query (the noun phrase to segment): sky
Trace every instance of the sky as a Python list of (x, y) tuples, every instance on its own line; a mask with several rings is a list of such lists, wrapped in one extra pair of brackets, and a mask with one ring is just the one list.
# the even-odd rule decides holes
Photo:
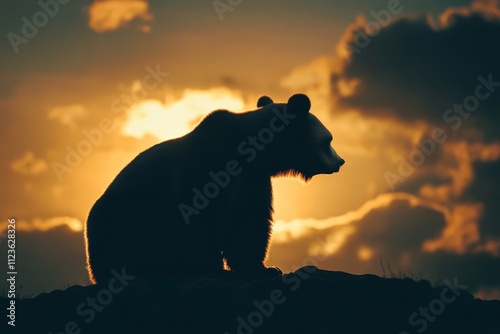
[[(2, 1), (0, 56), (0, 181), (0, 244), (1, 254), (7, 254), (6, 231), (9, 218), (16, 218), (16, 261), (21, 294), (35, 295), (75, 284), (87, 284), (82, 228), (90, 208), (116, 175), (138, 153), (159, 142), (186, 134), (210, 111), (222, 108), (237, 112), (254, 109), (259, 96), (266, 95), (283, 102), (298, 91), (310, 96), (313, 112), (334, 135), (333, 147), (347, 161), (338, 174), (316, 176), (306, 184), (294, 179), (273, 179), (275, 223), (267, 265), (290, 271), (306, 265), (358, 274), (368, 273), (419, 276), (437, 284), (456, 278), (479, 298), (500, 299), (500, 192), (497, 188), (500, 178), (500, 61), (500, 10), (497, 1), (365, 0), (337, 2), (324, 0), (184, 1), (76, 1), (64, 0), (20, 1)], [(154, 233), (154, 227), (138, 225), (138, 243), (147, 242), (147, 233)]]

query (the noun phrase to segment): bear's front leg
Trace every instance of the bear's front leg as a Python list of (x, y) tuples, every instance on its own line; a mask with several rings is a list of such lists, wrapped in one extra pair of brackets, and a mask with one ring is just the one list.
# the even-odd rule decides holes
[(223, 225), (222, 229), (223, 241), (221, 250), (231, 271), (243, 276), (276, 276), (282, 274), (279, 269), (265, 267), (264, 263), (267, 254), (271, 232), (272, 216), (272, 203), (271, 180), (264, 175), (251, 175), (252, 171), (247, 170), (247, 174), (241, 176), (233, 182), (225, 194), (227, 200), (221, 206), (222, 215), (220, 221)]
[(228, 233), (225, 244), (223, 248), (223, 255), (230, 269), (238, 275), (252, 277), (259, 277), (278, 276), (283, 273), (277, 268), (266, 268), (264, 263), (267, 253), (270, 235), (270, 223), (267, 219), (263, 221), (248, 221), (246, 218), (244, 222), (240, 222), (227, 231)]

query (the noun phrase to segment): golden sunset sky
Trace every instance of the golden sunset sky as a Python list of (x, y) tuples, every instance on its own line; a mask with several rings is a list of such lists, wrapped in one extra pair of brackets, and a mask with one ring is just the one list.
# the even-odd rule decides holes
[[(396, 272), (414, 273), (437, 283), (456, 278), (480, 298), (500, 298), (500, 10), (497, 1), (365, 0), (336, 2), (323, 0), (187, 1), (136, 0), (80, 1), (56, 0), (28, 1), (8, 0), (2, 4), (0, 67), (0, 140), (1, 170), (0, 233), (5, 233), (8, 218), (16, 217), (18, 278), (22, 293), (35, 294), (86, 282), (83, 236), (83, 224), (91, 207), (115, 176), (137, 154), (156, 143), (188, 133), (210, 110), (225, 109), (237, 112), (254, 109), (258, 97), (265, 94), (282, 103), (296, 92), (306, 93), (312, 101), (312, 111), (332, 132), (334, 149), (347, 161), (338, 174), (315, 176), (307, 185), (293, 179), (273, 179), (275, 206), (274, 234), (267, 264), (289, 271), (310, 263), (324, 269), (382, 275), (381, 260)], [(137, 221), (137, 244), (146, 243), (154, 228)], [(2, 236), (0, 246), (6, 263), (6, 236)]]

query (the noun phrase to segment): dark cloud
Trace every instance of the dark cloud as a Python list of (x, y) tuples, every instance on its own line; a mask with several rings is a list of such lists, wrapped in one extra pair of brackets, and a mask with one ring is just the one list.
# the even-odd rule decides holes
[[(421, 139), (430, 138), (433, 130), (438, 127), (445, 131), (448, 140), (436, 145), (435, 151), (425, 157), (422, 165), (409, 164), (414, 170), (395, 186), (395, 190), (429, 198), (453, 208), (480, 205), (482, 209), (477, 222), (479, 238), (476, 242), (484, 246), (490, 241), (490, 253), (481, 253), (477, 245), (471, 245), (466, 254), (443, 252), (427, 253), (414, 249), (416, 257), (413, 262), (419, 269), (429, 273), (445, 268), (452, 273), (450, 268), (464, 276), (471, 275), (464, 268), (476, 268), (478, 278), (473, 285), (478, 286), (481, 279), (489, 275), (488, 270), (493, 267), (498, 268), (499, 257), (494, 255), (500, 235), (498, 202), (500, 170), (498, 155), (486, 158), (487, 151), (498, 151), (500, 116), (500, 30), (500, 11), (490, 3), (477, 1), (467, 8), (449, 8), (439, 18), (439, 23), (432, 22), (430, 18), (402, 18), (380, 30), (379, 34), (365, 39), (364, 46), (360, 47), (360, 32), (351, 27), (344, 36), (344, 45), (358, 48), (331, 76), (332, 92), (339, 107), (355, 108), (365, 115), (380, 118), (391, 118), (408, 123), (425, 123), (428, 129)], [(492, 93), (489, 97), (480, 101), (477, 110), (468, 112), (466, 105), (479, 99), (477, 87), (482, 84), (479, 94)], [(416, 144), (401, 156), (409, 162), (412, 154), (420, 150)], [(392, 219), (396, 211), (392, 208), (384, 211), (381, 219)], [(463, 103), (462, 113), (448, 111)], [(391, 248), (400, 249), (397, 243), (389, 242)], [(489, 81), (495, 82), (489, 88), (484, 83)], [(395, 172), (399, 166), (395, 165), (391, 172)], [(358, 243), (367, 241), (363, 237)], [(457, 228), (464, 230), (466, 225)]]
[[(422, 240), (430, 238), (437, 237), (439, 233), (444, 226), (444, 218), (442, 214), (431, 209), (423, 206), (412, 207), (408, 201), (404, 200), (396, 200), (391, 203), (390, 210), (386, 209), (374, 209), (356, 224), (357, 233), (352, 240), (354, 245), (359, 244), (376, 249), (382, 254), (391, 254), (394, 250), (414, 252), (421, 248)], [(354, 249), (350, 249), (349, 251), (354, 251)]]
[[(467, 205), (477, 203), (482, 205), (482, 212), (478, 222), (478, 229), (482, 242), (489, 240), (495, 240), (500, 241), (500, 208), (497, 203), (500, 196), (499, 182), (500, 178), (500, 160), (496, 158), (482, 160), (474, 155), (475, 150), (483, 154), (489, 150), (486, 145), (478, 144), (480, 149), (473, 149), (474, 146), (463, 144), (449, 145), (434, 156), (432, 160), (427, 160), (420, 166), (414, 166), (414, 172), (402, 182), (395, 185), (395, 191), (410, 193), (422, 197), (422, 190), (429, 186), (433, 190), (423, 195), (427, 197), (434, 195), (431, 199), (451, 205)], [(498, 143), (488, 146), (496, 151), (500, 150)], [(447, 195), (439, 196), (439, 190), (446, 191)], [(392, 170), (396, 173), (396, 167)]]
[[(359, 272), (365, 270), (372, 272), (378, 272), (380, 268), (378, 262), (378, 258), (397, 259), (405, 252), (413, 254), (419, 253), (424, 240), (436, 238), (445, 225), (445, 221), (442, 213), (428, 207), (420, 205), (412, 205), (409, 200), (401, 199), (394, 199), (386, 206), (381, 206), (373, 208), (360, 219), (351, 222), (349, 226), (354, 228), (354, 233), (347, 237), (346, 241), (333, 256), (325, 262), (330, 269), (335, 269)], [(326, 230), (319, 230), (289, 244), (275, 243), (271, 252), (270, 261), (274, 261), (273, 252), (275, 248), (277, 253), (281, 253), (281, 247), (292, 247), (297, 255), (301, 249), (302, 253), (306, 257), (310, 246), (318, 246), (323, 248), (329, 244), (328, 236), (332, 234), (341, 234), (345, 226), (334, 226)], [(375, 266), (370, 266), (358, 257), (358, 250), (362, 246), (373, 250), (372, 260)], [(290, 267), (297, 264), (289, 260), (286, 266)]]
[[(327, 247), (332, 244), (326, 241), (331, 232), (339, 233), (341, 228), (337, 226), (326, 230), (313, 232), (305, 237), (288, 243), (273, 243), (268, 264), (281, 266), (286, 270), (292, 270), (300, 266), (313, 264), (325, 269), (345, 271), (353, 273), (373, 273), (381, 276), (383, 272), (380, 261), (383, 261), (386, 275), (390, 275), (387, 263), (395, 275), (403, 274), (427, 279), (434, 283), (442, 283), (444, 279), (452, 280), (457, 276), (459, 283), (467, 285), (472, 293), (482, 288), (500, 286), (500, 258), (485, 252), (462, 254), (444, 251), (428, 252), (422, 251), (424, 241), (438, 237), (446, 224), (443, 214), (431, 207), (423, 205), (415, 205), (406, 200), (393, 200), (389, 205), (374, 208), (360, 219), (351, 223), (355, 231), (335, 253), (327, 257), (321, 255), (315, 256), (308, 255), (308, 251), (314, 246)], [(359, 252), (363, 247), (373, 251), (369, 260), (360, 259)]]
[[(49, 292), (55, 289), (61, 289), (76, 284), (86, 284), (85, 257), (83, 233), (76, 233), (65, 227), (60, 227), (44, 232), (30, 232), (18, 231), (16, 235), (16, 258), (18, 291), (21, 296), (34, 295), (43, 292)], [(1, 253), (7, 255), (6, 239), (2, 237), (0, 245)], [(0, 291), (5, 291), (7, 282), (3, 279), (0, 285)]]
[[(468, 10), (448, 10), (441, 18), (440, 27), (436, 27), (425, 18), (415, 19), (403, 18), (384, 28), (361, 47), (356, 47), (356, 37), (359, 33), (351, 31), (346, 32), (345, 44), (359, 48), (359, 53), (354, 52), (341, 69), (331, 75), (332, 89), (339, 105), (345, 107), (356, 107), (373, 116), (385, 117), (390, 116), (406, 121), (424, 120), (453, 133), (452, 127), (459, 121), (444, 121), (443, 116), (447, 109), (452, 108), (454, 104), (462, 104), (467, 97), (475, 94), (476, 87), (480, 84), (479, 75), (486, 79), (490, 76), (494, 82), (500, 82), (500, 23), (499, 17), (481, 12)], [(500, 134), (497, 130), (497, 125), (500, 120), (500, 87), (495, 87), (495, 91), (486, 101), (481, 101), (478, 109), (457, 128), (462, 135), (466, 134), (472, 137), (477, 137), (477, 132), (470, 130), (479, 130), (486, 139), (499, 139)], [(338, 86), (356, 79), (359, 83), (354, 93), (342, 95)], [(483, 87), (482, 93), (488, 93)]]
[(482, 202), (484, 206), (483, 218), (479, 221), (479, 228), (482, 235), (494, 237), (500, 239), (500, 222), (499, 189), (499, 183), (500, 161), (493, 162), (477, 162), (474, 164), (475, 178), (474, 182), (466, 189), (461, 199), (465, 201)]
[(492, 286), (500, 286), (500, 258), (484, 252), (461, 254), (439, 250), (435, 252), (426, 252), (421, 250), (425, 241), (433, 239), (440, 235), (446, 224), (443, 214), (428, 207), (418, 206), (414, 207), (402, 201), (394, 201), (390, 207), (374, 210), (356, 224), (357, 233), (352, 237), (335, 257), (339, 261), (348, 260), (359, 263), (363, 262), (357, 257), (358, 247), (366, 246), (375, 250), (371, 269), (377, 272), (381, 270), (378, 260), (382, 258), (391, 263), (394, 272), (400, 271), (420, 274), (425, 278), (437, 283), (444, 278), (452, 279), (456, 276), (474, 292), (483, 285)]

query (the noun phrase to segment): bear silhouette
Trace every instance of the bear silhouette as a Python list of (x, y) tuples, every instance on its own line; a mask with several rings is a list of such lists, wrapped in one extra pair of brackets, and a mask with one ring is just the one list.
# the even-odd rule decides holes
[(285, 103), (274, 103), (267, 95), (259, 98), (256, 110), (240, 113), (218, 110), (212, 112), (201, 121), (194, 130), (184, 136), (157, 144), (141, 153), (122, 170), (92, 207), (85, 226), (87, 267), (92, 283), (106, 281), (112, 277), (112, 271), (124, 270), (128, 274), (140, 276), (152, 276), (177, 273), (195, 275), (225, 272), (224, 267), (242, 275), (265, 275), (271, 269), (264, 266), (270, 237), (273, 211), (271, 176), (297, 176), (306, 181), (315, 175), (336, 173), (344, 163), (331, 146), (332, 135), (316, 117), (309, 113), (311, 102), (305, 94), (295, 94)]

